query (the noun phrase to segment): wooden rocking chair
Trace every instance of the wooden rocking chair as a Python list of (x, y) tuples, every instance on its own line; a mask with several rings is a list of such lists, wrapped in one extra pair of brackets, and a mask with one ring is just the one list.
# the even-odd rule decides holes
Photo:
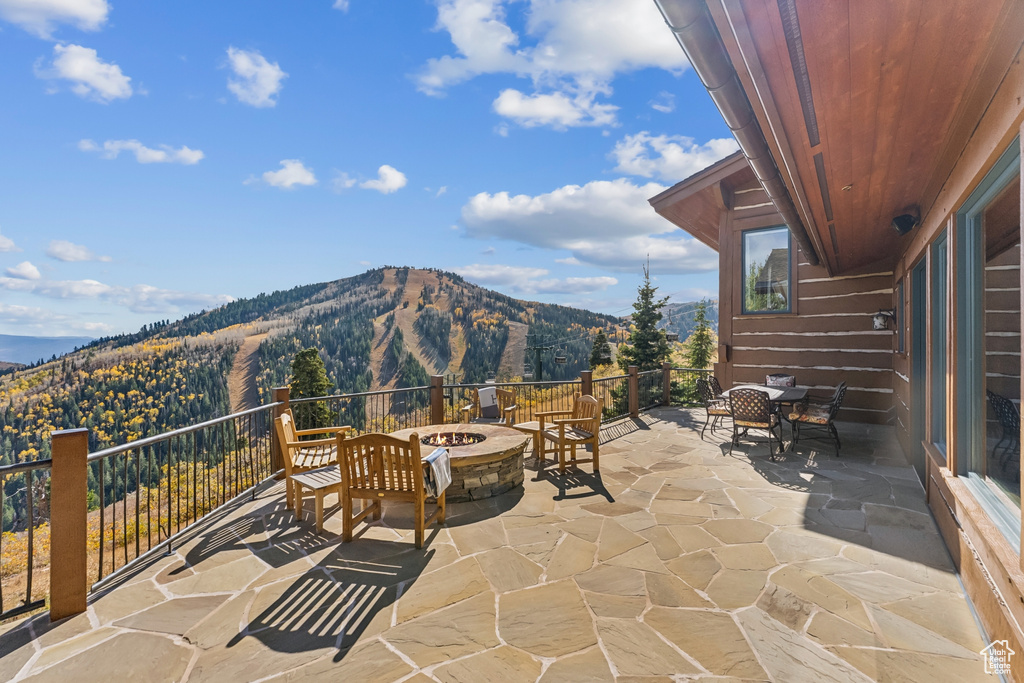
[[(437, 509), (428, 519), (425, 515), (425, 502), (426, 498), (424, 464), (421, 459), (419, 434), (413, 433), (407, 441), (382, 434), (375, 433), (347, 439), (338, 438), (337, 443), (340, 454), (342, 489), (343, 542), (351, 542), (354, 526), (372, 513), (374, 521), (381, 518), (383, 500), (411, 501), (415, 507), (415, 543), (417, 548), (422, 548), (425, 527), (436, 521), (442, 525), (445, 520), (445, 492), (437, 497)], [(357, 514), (353, 514), (353, 499), (373, 501)]]

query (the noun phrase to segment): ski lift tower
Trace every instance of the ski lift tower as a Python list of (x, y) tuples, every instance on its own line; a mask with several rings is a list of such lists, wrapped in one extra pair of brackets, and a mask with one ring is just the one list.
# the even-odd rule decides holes
[[(552, 345), (540, 345), (536, 340), (535, 335), (527, 335), (527, 352), (532, 351), (535, 353), (535, 357), (536, 381), (543, 381), (543, 374), (541, 352), (555, 347)], [(534, 342), (530, 343), (531, 338), (533, 338)]]

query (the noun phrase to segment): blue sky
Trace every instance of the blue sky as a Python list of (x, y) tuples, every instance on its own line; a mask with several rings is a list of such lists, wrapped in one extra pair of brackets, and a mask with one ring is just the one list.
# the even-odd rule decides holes
[(737, 148), (651, 0), (368, 0), (119, 2), (115, 0), (0, 0), (0, 77), (5, 96), (0, 115), (0, 333), (93, 336), (137, 330), (144, 323), (183, 315), (236, 298), (353, 275), (383, 264), (442, 268), (513, 296), (622, 314), (631, 307), (647, 253), (661, 293), (683, 301), (717, 292), (717, 255), (653, 213), (646, 199)]

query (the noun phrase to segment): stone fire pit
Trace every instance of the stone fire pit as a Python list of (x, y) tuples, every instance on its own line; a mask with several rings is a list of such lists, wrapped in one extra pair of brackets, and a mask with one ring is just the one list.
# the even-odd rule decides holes
[(480, 424), (443, 424), (404, 429), (396, 432), (391, 436), (407, 439), (414, 433), (418, 434), (423, 444), (420, 451), (425, 455), (432, 451), (433, 447), (427, 444), (428, 438), (437, 435), (448, 436), (462, 433), (484, 438), (475, 443), (447, 447), (451, 456), (452, 482), (446, 492), (446, 502), (462, 502), (486, 498), (501, 494), (522, 484), (524, 479), (523, 452), (531, 437), (516, 430), (496, 425)]

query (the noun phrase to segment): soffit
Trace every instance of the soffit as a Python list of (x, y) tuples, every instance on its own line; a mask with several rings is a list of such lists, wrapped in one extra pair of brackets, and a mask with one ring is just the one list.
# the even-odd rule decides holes
[(719, 249), (719, 236), (721, 214), (727, 210), (726, 199), (734, 188), (757, 180), (742, 152), (736, 152), (682, 181), (648, 200), (656, 212), (716, 251)]
[(778, 164), (810, 231), (815, 231), (835, 275), (857, 270), (870, 264), (889, 268), (911, 239), (898, 236), (890, 226), (892, 217), (917, 204), (926, 213), (986, 108), (1024, 38), (1024, 3), (1013, 1), (935, 0), (711, 0), (707, 2)]

